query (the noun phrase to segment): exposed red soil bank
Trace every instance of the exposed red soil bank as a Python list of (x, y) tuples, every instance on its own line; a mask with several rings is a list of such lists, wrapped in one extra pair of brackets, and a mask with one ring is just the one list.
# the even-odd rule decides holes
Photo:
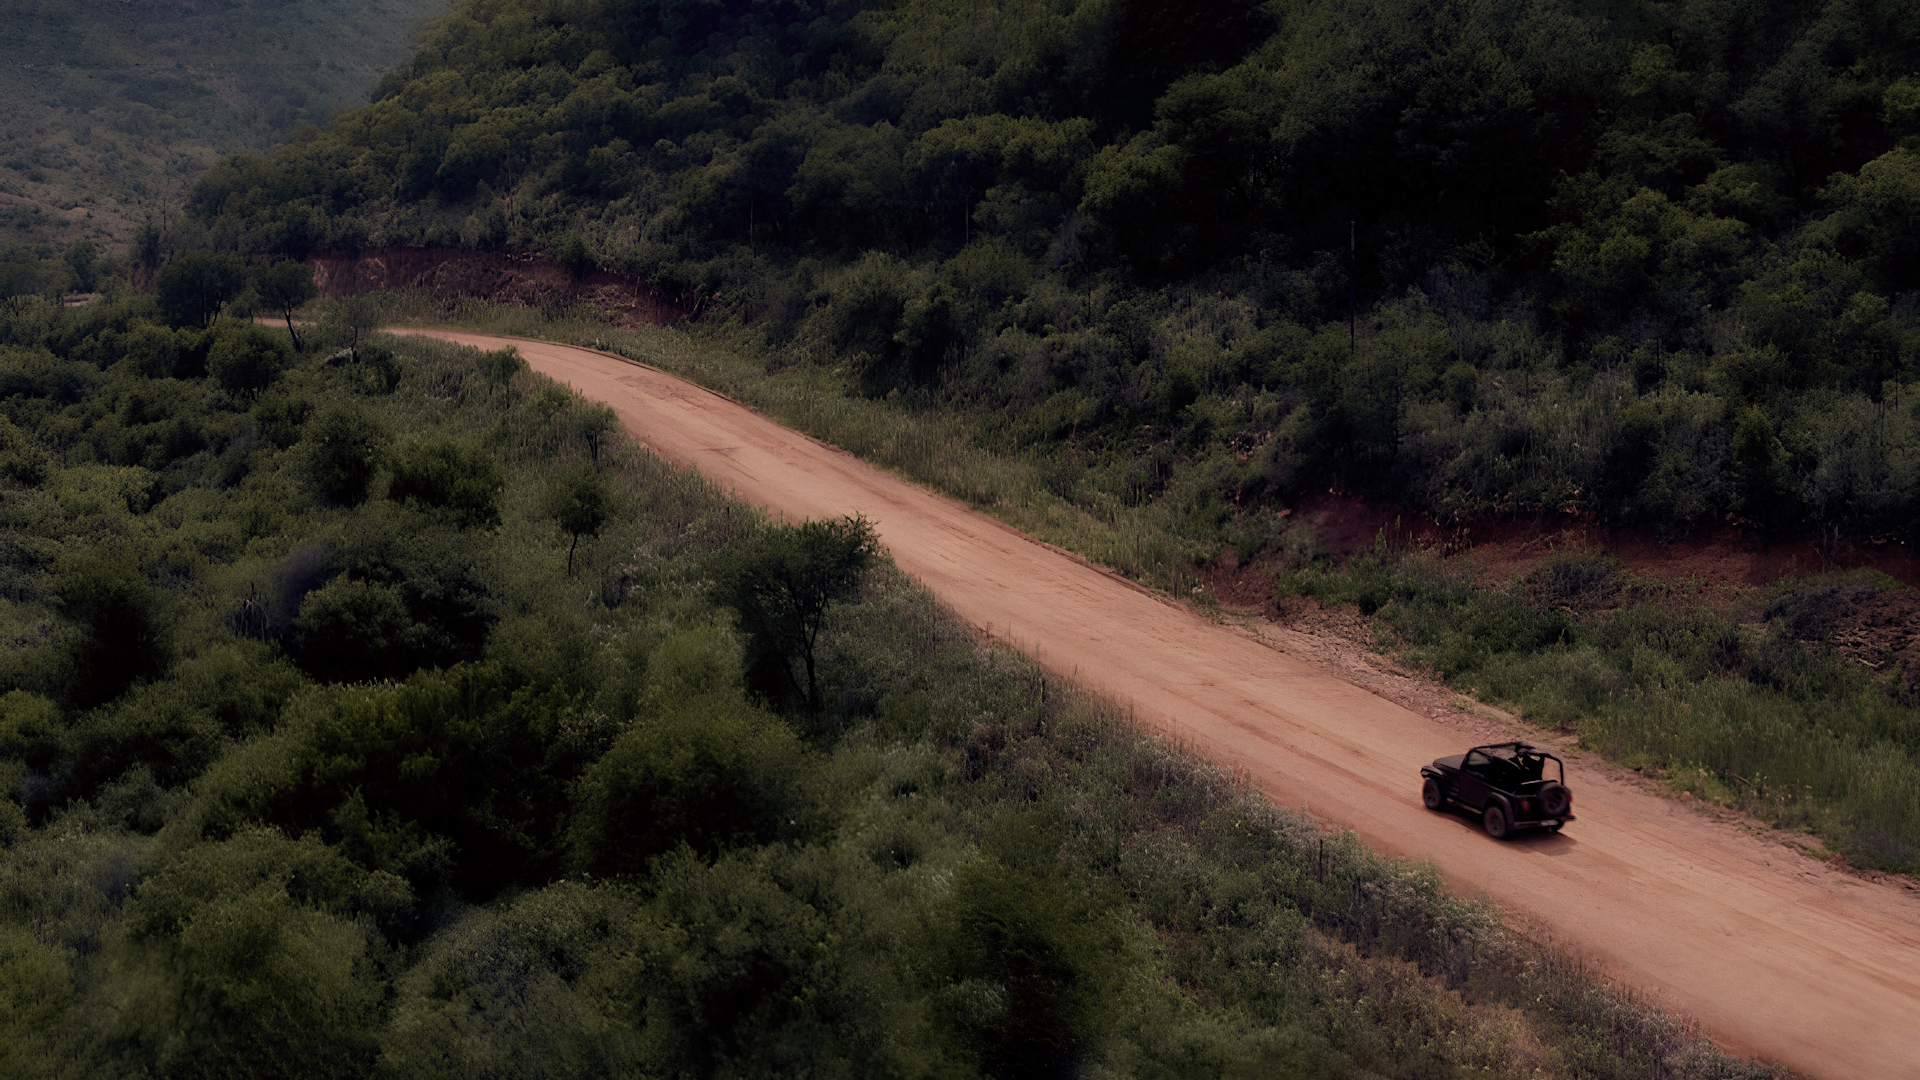
[(965, 507), (788, 429), (706, 390), (615, 356), (571, 347), (452, 331), (415, 331), (488, 349), (514, 343), (535, 368), (614, 408), (629, 431), (670, 461), (693, 467), (743, 498), (795, 519), (865, 513), (899, 564), (965, 620), (1027, 651), (1047, 668), (1132, 705), (1138, 718), (1247, 776), (1274, 800), (1350, 828), (1379, 850), (1432, 861), (1465, 894), (1485, 893), (1508, 910), (1548, 928), (1611, 975), (1696, 1018), (1724, 1044), (1821, 1076), (1887, 1080), (1913, 1077), (1920, 1053), (1920, 895), (1892, 883), (1865, 881), (1615, 780), (1575, 756), (1568, 769), (1580, 817), (1565, 833), (1497, 844), (1463, 818), (1426, 812), (1417, 796), (1417, 767), (1462, 745), (1462, 733), (1361, 688), (1326, 666), (1172, 604)]
[(678, 300), (641, 278), (595, 269), (576, 274), (544, 252), (475, 251), (441, 248), (388, 247), (368, 250), (353, 256), (333, 253), (309, 257), (321, 295), (332, 298), (389, 290), (419, 289), (446, 303), (465, 298), (529, 307), (581, 302), (591, 305), (611, 324), (619, 326), (660, 325), (680, 318), (684, 309)]
[(1408, 543), (1450, 555), (1469, 553), (1481, 581), (1499, 582), (1557, 554), (1570, 552), (1603, 553), (1614, 556), (1634, 575), (1670, 582), (1693, 580), (1716, 585), (1763, 585), (1783, 577), (1860, 568), (1876, 569), (1910, 586), (1920, 587), (1920, 559), (1909, 545), (1895, 539), (1854, 540), (1842, 538), (1825, 545), (1805, 539), (1769, 543), (1748, 530), (1729, 527), (1663, 545), (1646, 529), (1615, 529), (1572, 515), (1482, 521), (1450, 526), (1391, 506), (1372, 504), (1347, 495), (1325, 494), (1311, 497), (1291, 512), (1292, 519), (1311, 523), (1321, 546), (1341, 559), (1372, 545), (1383, 532), (1395, 543)]
[[(1290, 519), (1310, 524), (1321, 547), (1340, 560), (1371, 547), (1382, 535), (1397, 547), (1417, 547), (1471, 568), (1481, 584), (1500, 585), (1554, 558), (1574, 554), (1610, 554), (1630, 575), (1679, 587), (1683, 602), (1701, 602), (1702, 588), (1759, 587), (1787, 577), (1856, 569), (1874, 569), (1910, 587), (1852, 598), (1838, 610), (1833, 644), (1843, 654), (1878, 672), (1897, 664), (1910, 684), (1920, 690), (1920, 587), (1920, 560), (1909, 545), (1892, 539), (1861, 543), (1839, 538), (1824, 546), (1809, 539), (1769, 544), (1750, 532), (1733, 527), (1667, 544), (1658, 543), (1646, 530), (1611, 529), (1576, 517), (1489, 521), (1453, 527), (1343, 495), (1324, 493), (1289, 511)], [(1276, 613), (1269, 566), (1236, 564), (1229, 554), (1202, 575), (1221, 602), (1235, 608)]]

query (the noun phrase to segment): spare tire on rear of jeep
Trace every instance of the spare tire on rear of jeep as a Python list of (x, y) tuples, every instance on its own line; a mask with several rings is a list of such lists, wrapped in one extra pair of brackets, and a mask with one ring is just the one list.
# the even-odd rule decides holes
[(1570, 810), (1571, 798), (1570, 790), (1563, 784), (1555, 782), (1544, 786), (1538, 793), (1543, 812), (1548, 817), (1559, 817), (1564, 815)]

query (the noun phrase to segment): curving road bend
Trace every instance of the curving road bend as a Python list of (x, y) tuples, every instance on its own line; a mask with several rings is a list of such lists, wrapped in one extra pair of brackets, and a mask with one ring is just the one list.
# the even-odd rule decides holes
[(860, 512), (873, 520), (897, 564), (966, 620), (1028, 653), (1049, 669), (1134, 705), (1137, 717), (1248, 777), (1272, 799), (1352, 830), (1377, 850), (1434, 862), (1459, 892), (1486, 895), (1668, 1008), (1696, 1018), (1723, 1046), (1822, 1077), (1891, 1080), (1920, 1077), (1920, 891), (1859, 879), (1571, 762), (1578, 820), (1562, 834), (1493, 842), (1463, 817), (1425, 812), (1417, 795), (1418, 766), (1462, 747), (1462, 734), (1355, 686), (1332, 671), (1165, 601), (975, 511), (782, 426), (722, 396), (612, 354), (534, 341), (452, 331), (415, 331), (481, 349), (515, 345), (534, 368), (614, 408), (631, 434), (668, 460), (696, 468), (741, 498), (797, 520)]

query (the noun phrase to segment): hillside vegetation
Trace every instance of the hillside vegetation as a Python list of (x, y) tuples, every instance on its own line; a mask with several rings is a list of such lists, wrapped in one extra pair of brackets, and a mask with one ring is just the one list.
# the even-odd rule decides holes
[[(418, 22), (446, 10), (442, 0), (205, 0), (161, 0), (105, 6), (73, 0), (0, 0), (0, 98), (8, 105), (0, 119), (0, 264), (37, 263), (77, 241), (117, 255), (149, 221), (159, 230), (178, 217), (190, 184), (220, 155), (270, 149), (302, 124), (325, 123), (339, 107), (361, 103), (382, 73), (407, 57)], [(0, 292), (39, 291), (41, 286), (93, 291), (92, 275), (78, 269), (69, 282), (24, 282), (25, 270), (0, 271)]]
[(858, 392), (962, 409), (1006, 446), (1039, 446), (1058, 461), (1059, 487), (1086, 509), (1175, 497), (1223, 530), (1238, 511), (1329, 486), (1458, 517), (1576, 510), (1673, 537), (1735, 521), (1760, 532), (1913, 538), (1920, 515), (1920, 246), (1920, 24), (1895, 0), (1315, 2), (702, 3), (477, 1), (461, 5), (365, 105), (270, 156), (226, 158), (196, 184), (191, 207), (208, 243), (295, 254), (309, 244), (543, 245), (572, 266), (599, 261), (680, 290), (704, 315), (738, 319), (766, 334), (774, 362), (834, 365)]
[(148, 300), (75, 309), (18, 300), (0, 308), (0, 535), (7, 549), (0, 678), (0, 1071), (9, 1076), (759, 1076), (776, 1072), (866, 1076), (1763, 1077), (1668, 1018), (1617, 996), (1442, 890), (1431, 871), (1391, 864), (1138, 735), (1116, 711), (975, 640), (878, 558), (862, 521), (775, 526), (632, 446), (602, 408), (528, 372), (518, 358), (411, 340), (342, 349), (353, 319), (307, 329), (301, 353), (280, 332), (230, 320), (175, 329)]

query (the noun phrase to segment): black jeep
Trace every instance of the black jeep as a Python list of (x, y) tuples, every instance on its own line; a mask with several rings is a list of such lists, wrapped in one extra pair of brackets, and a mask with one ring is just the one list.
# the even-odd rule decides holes
[[(1476, 747), (1463, 754), (1440, 758), (1421, 770), (1423, 803), (1430, 810), (1439, 810), (1450, 803), (1480, 815), (1486, 830), (1495, 839), (1504, 839), (1512, 830), (1535, 828), (1557, 830), (1574, 818), (1571, 812), (1571, 792), (1564, 782), (1564, 765), (1558, 757), (1518, 741)], [(1548, 761), (1554, 764), (1556, 776), (1550, 780), (1544, 773)]]

